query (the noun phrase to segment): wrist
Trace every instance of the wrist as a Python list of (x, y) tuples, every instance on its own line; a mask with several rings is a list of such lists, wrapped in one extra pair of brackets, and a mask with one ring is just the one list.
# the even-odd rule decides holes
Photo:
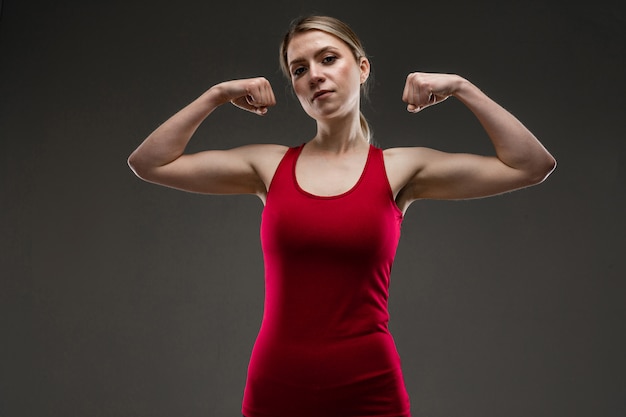
[(452, 95), (456, 98), (462, 102), (465, 102), (472, 99), (477, 97), (483, 93), (476, 86), (466, 79), (459, 76), (455, 84), (455, 89)]
[(458, 75), (455, 75), (455, 79), (453, 83), (453, 89), (451, 95), (456, 97), (461, 96), (465, 93), (471, 88), (472, 84), (466, 79)]
[(211, 107), (217, 107), (230, 101), (230, 99), (226, 91), (223, 87), (222, 83), (213, 86), (206, 91), (201, 97), (204, 102)]

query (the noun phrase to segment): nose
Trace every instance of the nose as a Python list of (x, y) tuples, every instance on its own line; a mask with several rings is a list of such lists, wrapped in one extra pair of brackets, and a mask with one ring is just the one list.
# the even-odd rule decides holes
[(309, 68), (309, 82), (311, 86), (314, 86), (324, 81), (325, 79), (324, 75), (323, 74), (323, 69), (318, 65), (313, 64)]

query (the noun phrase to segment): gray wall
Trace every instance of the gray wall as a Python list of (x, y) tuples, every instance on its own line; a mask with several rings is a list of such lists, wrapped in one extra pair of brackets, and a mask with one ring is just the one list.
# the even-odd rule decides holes
[(315, 126), (301, 110), (278, 70), (277, 47), (289, 21), (302, 13), (319, 12), (345, 19), (360, 34), (372, 59), (375, 80), (370, 102), (363, 105), (381, 147), (424, 145), (444, 150), (489, 153), (489, 143), (468, 111), (453, 99), (417, 115), (407, 113), (400, 99), (406, 75), (414, 70), (452, 72), (464, 75), (525, 122), (560, 162), (556, 172), (542, 185), (503, 196), (463, 202), (417, 202), (408, 211), (390, 289), (391, 326), (402, 358), (414, 416), (588, 416), (619, 417), (626, 415), (625, 312), (625, 203), (626, 15), (619, 1), (595, 1), (592, 6), (553, 7), (536, 2), (386, 2), (345, 4), (337, 1), (215, 2), (191, 0), (142, 2), (135, 0), (106, 2), (5, 0), (0, 27), (0, 416), (238, 416), (248, 358), (262, 316), (263, 280), (258, 230), (262, 204), (252, 196), (200, 196), (156, 186), (137, 179), (126, 166), (126, 157), (158, 124), (219, 80), (264, 75), (273, 83), (279, 104), (263, 119), (228, 106), (218, 109), (193, 140), (190, 149), (223, 148), (254, 142), (299, 143), (311, 137)]

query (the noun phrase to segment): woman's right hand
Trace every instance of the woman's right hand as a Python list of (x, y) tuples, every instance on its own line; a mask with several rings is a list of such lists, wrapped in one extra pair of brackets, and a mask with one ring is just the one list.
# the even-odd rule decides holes
[(223, 82), (213, 87), (218, 90), (224, 103), (229, 101), (234, 105), (240, 108), (254, 113), (260, 115), (265, 115), (270, 107), (276, 104), (275, 97), (271, 86), (268, 80), (263, 77), (256, 77), (258, 78), (242, 79)]

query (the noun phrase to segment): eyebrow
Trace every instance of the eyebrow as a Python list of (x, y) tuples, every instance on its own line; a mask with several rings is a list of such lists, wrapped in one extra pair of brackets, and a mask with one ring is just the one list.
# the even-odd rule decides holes
[[(333, 46), (326, 46), (322, 48), (315, 52), (314, 57), (318, 57), (320, 55), (324, 54), (325, 52), (332, 51), (338, 51), (338, 48), (337, 48)], [(306, 62), (306, 58), (301, 57), (293, 59), (288, 63), (289, 67), (290, 67), (295, 64), (303, 62)]]

